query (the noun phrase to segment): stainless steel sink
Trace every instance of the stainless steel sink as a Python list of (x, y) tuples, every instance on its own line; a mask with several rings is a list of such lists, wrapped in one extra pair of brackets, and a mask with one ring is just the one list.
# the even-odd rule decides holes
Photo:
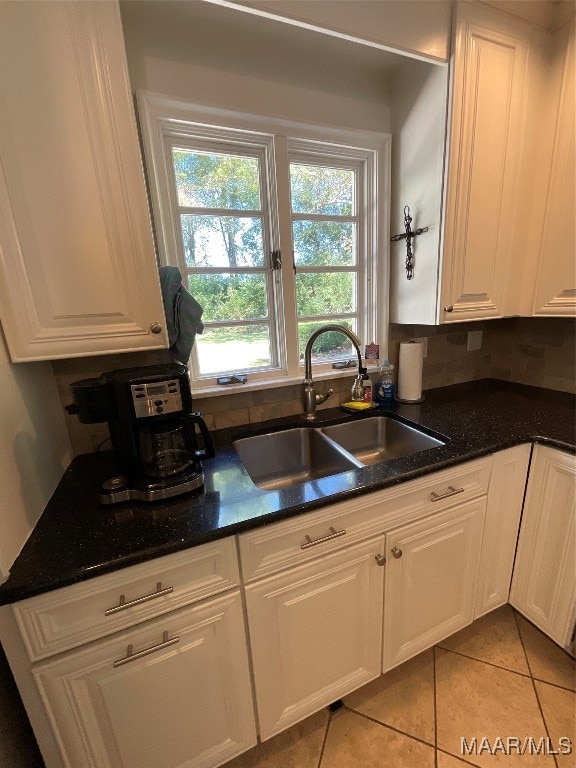
[(444, 442), (399, 421), (383, 416), (375, 416), (326, 427), (321, 429), (322, 433), (335, 441), (364, 464), (369, 465), (383, 462), (390, 459), (413, 454), (445, 444)]
[(414, 454), (446, 443), (417, 429), (385, 416), (376, 416), (346, 422), (329, 427), (300, 427), (236, 439), (233, 444), (254, 484), (265, 490), (275, 490), (399, 457)]
[(321, 434), (319, 430), (305, 427), (236, 439), (234, 445), (254, 484), (265, 490), (274, 490), (335, 474), (363, 466), (359, 461)]

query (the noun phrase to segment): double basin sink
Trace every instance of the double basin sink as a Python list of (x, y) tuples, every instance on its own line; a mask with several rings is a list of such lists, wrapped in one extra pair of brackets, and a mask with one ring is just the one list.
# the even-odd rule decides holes
[(432, 436), (414, 427), (387, 416), (381, 415), (364, 418), (324, 427), (298, 427), (257, 435), (237, 438), (234, 442), (234, 446), (254, 484), (263, 490), (276, 490), (323, 477), (413, 454), (443, 445), (445, 441)]

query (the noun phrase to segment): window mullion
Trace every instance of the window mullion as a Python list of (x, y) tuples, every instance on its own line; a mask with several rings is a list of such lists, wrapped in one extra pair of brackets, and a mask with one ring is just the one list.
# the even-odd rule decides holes
[(299, 375), (298, 335), (297, 330), (295, 281), (292, 235), (291, 209), (290, 202), (290, 178), (288, 154), (286, 137), (277, 135), (275, 143), (275, 155), (278, 204), (280, 249), (282, 254), (281, 272), (283, 309), (281, 316), (284, 346), (286, 355), (287, 372), (289, 376)]
[(268, 267), (252, 267), (248, 266), (234, 267), (209, 267), (203, 266), (194, 268), (186, 267), (182, 272), (187, 276), (192, 276), (204, 274), (212, 275), (233, 274), (266, 274), (270, 271)]
[(304, 213), (298, 212), (299, 213), (292, 212), (291, 217), (293, 221), (317, 221), (322, 222), (326, 221), (343, 222), (349, 222), (358, 224), (360, 217), (356, 215), (347, 215), (325, 214)]
[(205, 328), (217, 328), (240, 327), (254, 325), (268, 325), (270, 321), (269, 315), (263, 317), (246, 319), (236, 320), (208, 321), (204, 323)]
[(219, 208), (199, 207), (186, 206), (178, 205), (178, 213), (183, 214), (199, 216), (227, 216), (237, 218), (264, 218), (264, 214), (262, 209), (257, 209), (253, 210), (247, 209)]

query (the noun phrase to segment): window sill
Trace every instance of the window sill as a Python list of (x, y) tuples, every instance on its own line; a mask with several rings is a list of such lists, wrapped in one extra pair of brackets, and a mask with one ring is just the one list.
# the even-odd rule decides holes
[[(244, 384), (215, 385), (217, 386), (193, 388), (192, 393), (193, 399), (201, 399), (211, 397), (236, 394), (261, 390), (290, 386), (296, 384), (303, 384), (304, 380), (304, 374), (296, 377), (287, 377), (280, 379), (276, 378), (267, 380), (263, 379), (251, 382), (249, 380)], [(325, 371), (313, 373), (313, 381), (330, 380), (349, 377), (353, 377), (357, 375), (357, 367), (345, 369), (332, 369)], [(368, 373), (373, 373), (379, 371), (379, 366), (371, 366), (367, 368)]]

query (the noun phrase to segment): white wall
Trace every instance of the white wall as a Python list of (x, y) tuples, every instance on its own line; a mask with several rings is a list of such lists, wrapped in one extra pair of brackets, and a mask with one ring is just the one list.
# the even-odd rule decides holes
[(121, 7), (132, 89), (153, 91), (182, 100), (261, 115), (298, 121), (385, 132), (389, 131), (388, 76), (399, 58), (390, 54), (256, 17), (208, 3), (169, 0), (140, 2), (125, 0)]
[(33, 528), (72, 457), (71, 449), (54, 377), (50, 363), (26, 363), (14, 364), (10, 362), (4, 338), (0, 329), (0, 489), (0, 580), (6, 577), (11, 566)]

